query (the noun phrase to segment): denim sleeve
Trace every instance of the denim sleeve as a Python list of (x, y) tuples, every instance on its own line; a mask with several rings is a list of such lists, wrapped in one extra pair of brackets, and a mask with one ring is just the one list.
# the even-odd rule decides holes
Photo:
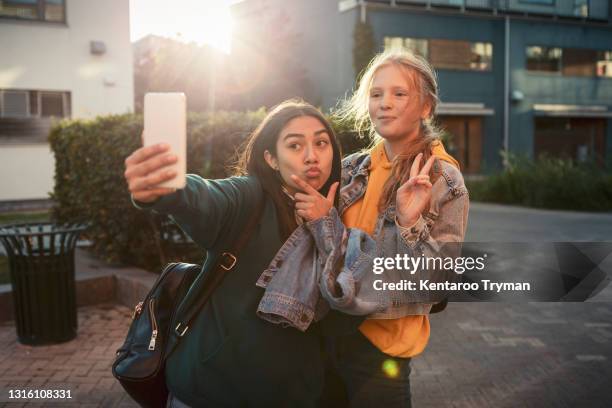
[(436, 252), (440, 250), (440, 243), (451, 243), (462, 242), (465, 236), (469, 209), (469, 200), (467, 191), (459, 191), (441, 205), (436, 220), (430, 220), (428, 223), (421, 214), (416, 223), (410, 227), (403, 227), (395, 220), (396, 225), (400, 240), (409, 248), (414, 248), (425, 249), (427, 246), (429, 252)]
[(266, 289), (259, 304), (256, 312), (259, 317), (274, 324), (278, 324), (284, 327), (294, 327), (301, 331), (306, 331), (312, 322), (320, 320), (329, 310), (329, 306), (320, 298), (318, 285), (320, 270), (313, 240), (305, 229), (305, 225), (300, 225), (292, 234), (283, 245), (270, 264), (257, 281), (256, 285)]
[[(398, 253), (412, 252), (417, 256), (423, 256), (427, 258), (456, 258), (461, 256), (462, 246), (466, 231), (469, 207), (469, 199), (467, 191), (463, 188), (453, 192), (440, 206), (435, 220), (421, 216), (414, 226), (407, 228), (401, 226), (395, 221), (398, 238)], [(452, 270), (438, 269), (433, 268), (427, 270), (423, 269), (416, 271), (415, 275), (417, 275), (422, 279), (427, 279), (431, 282), (457, 282), (461, 280), (461, 276)], [(449, 294), (442, 291), (429, 291), (422, 300), (431, 303), (439, 303)]]
[(232, 230), (236, 222), (245, 222), (248, 212), (243, 210), (264, 198), (258, 180), (254, 177), (233, 177), (217, 180), (208, 180), (190, 173), (187, 177), (186, 187), (149, 204), (133, 202), (137, 208), (151, 210), (157, 213), (169, 215), (192, 240), (205, 249), (211, 249)]
[(417, 285), (423, 278), (432, 281), (454, 280), (458, 277), (453, 271), (421, 270), (411, 273), (398, 269), (385, 270), (382, 274), (374, 274), (375, 258), (393, 258), (405, 255), (412, 257), (454, 257), (459, 256), (467, 222), (468, 201), (467, 192), (455, 194), (448, 190), (438, 196), (438, 202), (442, 202), (436, 220), (422, 217), (408, 229), (386, 220), (375, 238), (358, 229), (344, 227), (336, 211), (332, 211), (328, 216), (306, 224), (313, 236), (322, 265), (320, 287), (322, 296), (329, 302), (332, 308), (349, 314), (368, 315), (372, 318), (392, 318), (415, 314), (427, 313), (431, 304), (440, 301), (445, 297), (446, 293), (423, 290), (405, 291), (378, 291), (374, 289), (375, 280), (384, 283), (395, 283), (403, 280), (414, 281)]
[(306, 224), (314, 239), (322, 271), (319, 286), (322, 297), (329, 302), (331, 308), (352, 315), (366, 315), (384, 311), (384, 305), (376, 297), (363, 296), (360, 289), (370, 284), (373, 260), (377, 251), (375, 241), (363, 231), (356, 229), (347, 229), (343, 224), (336, 210), (332, 209), (329, 215)]

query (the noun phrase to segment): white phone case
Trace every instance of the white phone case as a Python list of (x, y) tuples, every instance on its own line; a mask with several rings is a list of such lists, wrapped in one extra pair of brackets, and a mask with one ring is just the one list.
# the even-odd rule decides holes
[(186, 183), (186, 98), (184, 93), (147, 93), (144, 98), (144, 146), (147, 146), (159, 143), (166, 143), (170, 145), (170, 151), (178, 157), (178, 161), (173, 165), (165, 167), (160, 171), (165, 171), (169, 169), (174, 169), (177, 173), (177, 177), (157, 185), (161, 187), (175, 188), (179, 189), (184, 188)]

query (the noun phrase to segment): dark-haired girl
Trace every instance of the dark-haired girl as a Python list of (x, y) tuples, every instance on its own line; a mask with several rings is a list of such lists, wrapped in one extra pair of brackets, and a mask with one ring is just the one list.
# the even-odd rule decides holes
[[(270, 324), (257, 317), (255, 312), (264, 291), (255, 284), (285, 240), (302, 221), (302, 216), (318, 218), (327, 214), (334, 203), (341, 170), (341, 154), (333, 132), (325, 117), (311, 105), (297, 101), (287, 101), (273, 108), (251, 136), (240, 161), (239, 175), (221, 180), (207, 180), (195, 175), (188, 175), (186, 188), (176, 191), (155, 186), (176, 176), (163, 168), (177, 160), (163, 144), (140, 148), (127, 158), (125, 175), (133, 200), (137, 206), (170, 215), (187, 234), (208, 253), (203, 268), (210, 268), (217, 254), (242, 233), (251, 213), (259, 203), (264, 203), (261, 219), (238, 258), (236, 266), (216, 290), (166, 363), (166, 381), (171, 395), (167, 406), (222, 407), (248, 406), (291, 407), (315, 407), (323, 385), (323, 368), (317, 324), (304, 333)], [(320, 192), (326, 200), (316, 206), (306, 204), (296, 209), (293, 198), (301, 190), (292, 177), (293, 174)]]

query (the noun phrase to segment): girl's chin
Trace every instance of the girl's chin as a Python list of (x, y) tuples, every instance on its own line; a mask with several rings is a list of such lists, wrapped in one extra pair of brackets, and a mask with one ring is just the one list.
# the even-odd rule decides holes
[(403, 132), (396, 131), (395, 129), (377, 129), (377, 132), (382, 138), (392, 140), (401, 138), (401, 136)]
[(312, 187), (318, 191), (323, 185), (325, 183), (321, 183), (318, 179), (313, 179), (311, 180), (307, 180), (307, 183)]
[(378, 135), (383, 139), (389, 142), (405, 141), (406, 139), (410, 138), (410, 133), (402, 132), (377, 132)]
[[(291, 194), (292, 195), (296, 193), (294, 192), (300, 192), (305, 193), (301, 188), (296, 185), (292, 183), (287, 183), (286, 187)], [(307, 183), (318, 191), (323, 185), (325, 183), (321, 183), (317, 180), (306, 180)]]

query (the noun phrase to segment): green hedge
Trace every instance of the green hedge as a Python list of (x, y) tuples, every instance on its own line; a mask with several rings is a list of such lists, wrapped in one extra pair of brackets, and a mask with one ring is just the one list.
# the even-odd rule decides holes
[[(59, 122), (51, 131), (50, 142), (56, 158), (55, 187), (52, 197), (56, 204), (52, 212), (53, 218), (61, 222), (84, 221), (92, 224), (86, 235), (93, 243), (93, 251), (108, 262), (136, 265), (151, 270), (156, 270), (166, 262), (178, 259), (196, 261), (201, 261), (202, 253), (192, 246), (179, 244), (166, 238), (181, 233), (171, 228), (162, 217), (133, 208), (123, 176), (125, 158), (140, 145), (140, 137), (142, 130), (142, 116), (127, 114), (102, 117), (89, 121), (79, 120)], [(212, 114), (189, 114), (187, 123), (188, 153), (187, 162), (188, 172), (211, 178), (227, 177), (237, 151), (247, 136), (265, 116), (264, 109), (254, 112), (216, 112)], [(353, 151), (364, 146), (366, 141), (356, 139), (343, 127), (340, 139), (345, 151)]]
[[(61, 222), (89, 222), (91, 226), (87, 233), (96, 254), (109, 262), (136, 265), (155, 271), (166, 262), (176, 260), (200, 261), (203, 253), (192, 245), (185, 244), (180, 232), (164, 218), (145, 211), (138, 211), (132, 206), (123, 176), (125, 158), (141, 144), (142, 119), (140, 115), (128, 114), (102, 117), (89, 121), (77, 120), (60, 122), (51, 131), (50, 142), (56, 158), (55, 188), (52, 197), (56, 204), (51, 217)], [(534, 162), (524, 158), (511, 156), (507, 170), (481, 181), (467, 182), (473, 200), (546, 208), (594, 211), (610, 211), (612, 207), (612, 175), (610, 171), (590, 164), (576, 165), (570, 161), (546, 158)], [(264, 110), (253, 112), (216, 112), (212, 115), (191, 113), (188, 117), (188, 171), (210, 178), (227, 177), (236, 152), (249, 134), (266, 114)], [(357, 138), (350, 130), (350, 124), (334, 124), (345, 155), (366, 146), (366, 140)]]
[(508, 155), (508, 169), (480, 181), (472, 181), (467, 183), (470, 194), (472, 200), (517, 205), (540, 208), (585, 211), (612, 211), (612, 173), (609, 166), (603, 167), (594, 163), (586, 163), (576, 164), (570, 160), (548, 157), (543, 157), (537, 160), (531, 160), (523, 156)]

